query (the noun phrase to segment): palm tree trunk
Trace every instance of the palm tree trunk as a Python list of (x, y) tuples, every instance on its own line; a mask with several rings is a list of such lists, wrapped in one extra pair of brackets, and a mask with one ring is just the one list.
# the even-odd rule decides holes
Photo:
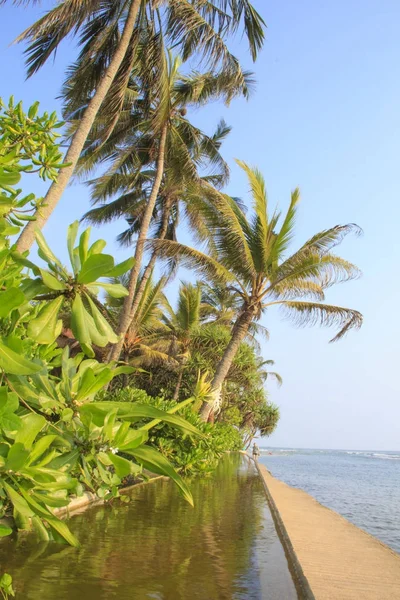
[(149, 200), (143, 218), (135, 250), (135, 263), (130, 273), (130, 277), (128, 289), (129, 293), (125, 298), (118, 329), (118, 333), (121, 337), (120, 341), (113, 346), (110, 355), (110, 360), (118, 360), (119, 358), (124, 338), (132, 320), (132, 311), (136, 288), (144, 252), (144, 245), (148, 232), (154, 208), (161, 184), (164, 170), (166, 142), (168, 126), (165, 123), (161, 133), (157, 163), (156, 174)]
[(219, 363), (218, 363), (212, 383), (212, 393), (213, 403), (207, 402), (203, 402), (200, 413), (202, 420), (207, 421), (213, 408), (217, 403), (221, 394), (221, 389), (227, 375), (238, 350), (240, 345), (247, 333), (250, 325), (254, 317), (254, 309), (251, 307), (246, 307), (238, 318), (233, 328), (232, 336)]
[(172, 399), (177, 402), (179, 398), (179, 394), (182, 382), (183, 374), (184, 370), (184, 366), (182, 365), (179, 372), (178, 379), (175, 389), (174, 394)]
[[(135, 295), (130, 314), (131, 321), (130, 326), (134, 320), (148, 280), (155, 264), (158, 255), (158, 251), (156, 248), (152, 253), (150, 260), (145, 269), (138, 288)], [(164, 206), (161, 227), (159, 234), (158, 239), (162, 240), (165, 238), (168, 228), (168, 221), (173, 201), (171, 197), (167, 197)]]
[(121, 38), (118, 46), (106, 72), (100, 82), (84, 113), (79, 126), (74, 135), (64, 160), (69, 166), (61, 169), (56, 182), (52, 183), (46, 195), (43, 206), (36, 212), (36, 221), (30, 221), (24, 228), (17, 241), (17, 250), (21, 253), (30, 249), (35, 240), (35, 233), (37, 228), (42, 229), (48, 220), (61, 198), (64, 191), (72, 176), (98, 112), (111, 86), (125, 56), (131, 40), (139, 9), (141, 4), (141, 0), (132, 0)]
[[(151, 274), (158, 255), (158, 250), (154, 248), (150, 260), (145, 269), (138, 288), (135, 295), (131, 310), (130, 319), (130, 323), (128, 329), (132, 338), (137, 334), (137, 326), (135, 317), (136, 317), (140, 302), (143, 296), (147, 282)], [(164, 206), (161, 229), (157, 239), (164, 239), (166, 235), (168, 227), (168, 221), (173, 200), (169, 198), (167, 198)]]

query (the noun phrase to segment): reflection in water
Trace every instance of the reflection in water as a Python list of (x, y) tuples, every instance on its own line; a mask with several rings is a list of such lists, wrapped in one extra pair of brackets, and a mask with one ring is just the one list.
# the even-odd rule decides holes
[(174, 485), (167, 481), (160, 481), (136, 488), (131, 494), (131, 503), (94, 507), (70, 519), (71, 528), (81, 541), (83, 547), (76, 549), (56, 544), (36, 544), (30, 535), (16, 540), (4, 540), (0, 545), (0, 569), (12, 574), (17, 590), (17, 600), (104, 600), (112, 598), (135, 600), (291, 600), (297, 598), (285, 558), (268, 509), (262, 484), (252, 464), (240, 455), (229, 455), (222, 460), (216, 473), (208, 478), (193, 480), (192, 487), (195, 503), (194, 510), (180, 497)]

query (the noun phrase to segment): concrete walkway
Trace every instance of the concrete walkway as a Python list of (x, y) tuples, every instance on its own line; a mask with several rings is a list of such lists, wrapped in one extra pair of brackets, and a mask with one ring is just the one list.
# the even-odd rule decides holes
[(272, 477), (264, 465), (258, 464), (258, 468), (265, 485), (273, 513), (297, 577), (301, 584), (302, 591), (301, 597), (319, 600), (400, 600), (400, 556), (375, 538), (364, 532), (333, 511), (324, 507), (309, 495), (301, 490), (295, 489)]

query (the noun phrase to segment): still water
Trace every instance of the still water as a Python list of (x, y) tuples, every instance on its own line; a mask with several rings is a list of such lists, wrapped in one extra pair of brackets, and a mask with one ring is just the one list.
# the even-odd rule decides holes
[(274, 476), (292, 486), (300, 488), (313, 496), (321, 503), (339, 513), (354, 524), (381, 540), (400, 554), (400, 452), (311, 450), (297, 449), (270, 449), (268, 454), (263, 454), (260, 460), (271, 472)]
[(162, 480), (133, 489), (130, 504), (116, 503), (112, 506), (96, 506), (71, 518), (70, 526), (81, 542), (81, 548), (76, 549), (56, 544), (39, 544), (29, 536), (15, 540), (4, 540), (0, 545), (0, 571), (11, 573), (17, 590), (16, 600), (104, 600), (114, 598), (121, 600), (294, 600), (297, 596), (284, 553), (271, 518), (262, 484), (252, 463), (241, 455), (229, 455), (222, 460), (217, 471), (207, 479), (194, 479), (191, 486), (195, 503), (194, 510), (183, 500), (172, 483)]

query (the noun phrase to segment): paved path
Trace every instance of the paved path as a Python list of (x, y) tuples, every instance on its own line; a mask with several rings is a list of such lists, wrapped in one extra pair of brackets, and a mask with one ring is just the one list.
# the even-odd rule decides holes
[(274, 478), (263, 465), (258, 464), (259, 471), (265, 483), (269, 494), (285, 529), (295, 555), (312, 592), (316, 600), (400, 600), (400, 556), (375, 538), (364, 532), (333, 511), (323, 506), (305, 492), (291, 487)]

